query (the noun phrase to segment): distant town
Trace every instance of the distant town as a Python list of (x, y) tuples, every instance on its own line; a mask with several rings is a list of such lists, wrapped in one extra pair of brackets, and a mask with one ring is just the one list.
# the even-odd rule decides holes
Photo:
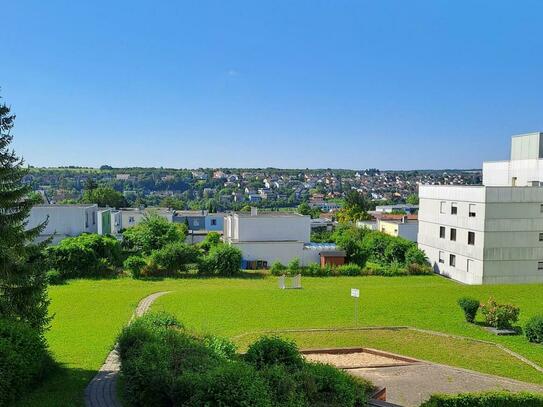
[(418, 193), (418, 185), (477, 185), (482, 183), (482, 173), (480, 169), (466, 170), (427, 170), (389, 171), (374, 169), (357, 170), (307, 169), (287, 169), (269, 168), (261, 169), (241, 168), (193, 169), (137, 168), (115, 168), (105, 165), (97, 169), (77, 167), (41, 168), (31, 167), (23, 181), (41, 194), (43, 203), (77, 203), (82, 201), (85, 190), (97, 186), (108, 187), (121, 193), (125, 201), (114, 206), (137, 207), (161, 206), (179, 210), (206, 210), (213, 211), (239, 210), (247, 205), (270, 209), (295, 207), (304, 202), (310, 203), (325, 212), (339, 208), (346, 193), (352, 190), (362, 193), (371, 201), (380, 204), (404, 203)]

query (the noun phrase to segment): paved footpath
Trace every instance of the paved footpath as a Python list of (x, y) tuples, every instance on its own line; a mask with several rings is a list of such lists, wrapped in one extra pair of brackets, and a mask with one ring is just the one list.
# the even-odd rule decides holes
[[(367, 368), (348, 370), (352, 374), (361, 376), (371, 381), (376, 385), (386, 387), (387, 391), (387, 401), (407, 407), (419, 406), (422, 402), (428, 399), (433, 393), (446, 393), (477, 392), (493, 390), (526, 391), (530, 392), (543, 393), (543, 386), (521, 382), (506, 378), (494, 376), (454, 367), (424, 362), (420, 362), (405, 366), (374, 368)], [(541, 374), (534, 370), (534, 375)]]
[[(117, 344), (109, 354), (105, 362), (97, 374), (88, 385), (85, 391), (85, 403), (87, 407), (122, 407), (117, 397), (116, 390), (117, 379), (120, 369), (120, 361), (117, 349)], [(159, 297), (169, 292), (157, 292), (146, 297), (140, 301), (136, 309), (132, 318), (141, 316), (148, 311), (152, 303)]]

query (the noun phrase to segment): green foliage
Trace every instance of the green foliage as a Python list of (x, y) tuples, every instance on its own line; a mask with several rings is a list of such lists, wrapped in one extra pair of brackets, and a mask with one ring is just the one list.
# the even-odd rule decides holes
[(162, 207), (169, 208), (175, 210), (184, 210), (187, 206), (186, 202), (178, 198), (170, 196), (163, 198), (159, 205)]
[(250, 345), (245, 355), (245, 360), (256, 368), (259, 369), (270, 366), (279, 364), (290, 370), (302, 368), (304, 362), (295, 342), (276, 337), (263, 336), (254, 343)]
[(211, 248), (216, 246), (220, 244), (221, 242), (221, 235), (217, 232), (209, 232), (204, 239), (200, 244), (200, 248), (206, 252), (207, 254)]
[(299, 214), (304, 215), (308, 215), (313, 219), (319, 218), (321, 213), (320, 209), (318, 208), (311, 208), (307, 202), (303, 202), (298, 206), (297, 211)]
[(60, 271), (56, 269), (51, 269), (46, 272), (46, 276), (48, 284), (51, 285), (59, 285), (64, 284), (65, 280)]
[(367, 260), (368, 254), (362, 245), (365, 236), (371, 232), (370, 230), (363, 228), (359, 228), (348, 225), (340, 225), (335, 231), (332, 237), (337, 245), (346, 252), (346, 260), (350, 263), (355, 263), (362, 267), (364, 266)]
[(493, 391), (495, 392), (475, 393), (469, 393), (453, 395), (443, 394), (432, 395), (429, 400), (420, 405), (422, 407), (543, 407), (543, 396), (524, 392), (518, 393), (514, 393), (503, 391)]
[(512, 324), (518, 321), (520, 310), (519, 308), (510, 304), (499, 304), (492, 298), (490, 298), (487, 303), (482, 305), (481, 310), (485, 318), (487, 324), (498, 329), (508, 329), (512, 328)]
[(356, 191), (352, 190), (346, 194), (344, 206), (338, 211), (337, 215), (340, 222), (355, 222), (361, 220), (366, 220), (372, 217), (366, 212), (371, 209), (372, 206), (369, 200), (362, 194)]
[(457, 302), (462, 309), (464, 313), (466, 321), (470, 323), (474, 322), (477, 312), (480, 306), (480, 302), (479, 300), (467, 297), (461, 297)]
[(274, 365), (266, 366), (258, 371), (259, 376), (267, 383), (274, 407), (275, 406), (302, 407), (307, 405), (306, 397), (301, 390), (297, 378), (298, 375), (293, 373), (282, 365), (276, 364)]
[(119, 208), (127, 206), (127, 203), (122, 193), (119, 192), (110, 187), (95, 187), (97, 188), (89, 189), (85, 190), (81, 199), (81, 203), (91, 203), (96, 204), (100, 207), (108, 207)]
[(536, 343), (543, 343), (543, 315), (537, 315), (530, 318), (527, 322), (525, 326), (525, 334), (528, 341)]
[(53, 364), (44, 339), (37, 330), (22, 322), (5, 319), (0, 319), (0, 406), (10, 406), (22, 394), (31, 390), (33, 385), (42, 379), (48, 369), (52, 368)]
[(222, 406), (243, 407), (247, 406), (264, 407), (271, 407), (272, 405), (268, 387), (254, 369), (250, 366), (244, 363), (238, 362), (230, 362), (221, 364), (207, 372), (199, 378), (195, 393), (191, 398), (189, 404), (193, 406)]
[(359, 265), (352, 263), (350, 264), (346, 264), (336, 267), (336, 271), (337, 271), (339, 275), (346, 276), (356, 276), (361, 275), (362, 271), (362, 269)]
[(213, 352), (217, 357), (229, 360), (234, 360), (236, 354), (237, 348), (235, 344), (228, 339), (209, 334), (202, 337), (203, 344)]
[(428, 261), (426, 256), (424, 252), (421, 250), (415, 245), (411, 245), (408, 249), (405, 254), (405, 263), (408, 264), (416, 264), (423, 265), (428, 264)]
[(9, 107), (3, 103), (0, 107), (0, 318), (8, 318), (26, 322), (42, 333), (49, 324), (46, 269), (44, 265), (42, 251), (47, 242), (34, 246), (33, 241), (45, 227), (46, 222), (32, 229), (24, 230), (35, 199), (30, 196), (31, 190), (30, 186), (23, 184), (23, 177), (29, 172), (23, 168), (23, 162), (10, 147), (13, 137), (11, 132), (14, 125), (15, 115), (11, 114)]
[(313, 406), (362, 406), (366, 404), (368, 390), (372, 387), (368, 383), (354, 378), (347, 373), (336, 368), (330, 365), (318, 363), (307, 363), (297, 377), (297, 379), (306, 397), (308, 405)]
[(160, 270), (162, 275), (173, 275), (178, 272), (182, 272), (186, 271), (188, 265), (198, 262), (199, 252), (195, 246), (180, 242), (174, 242), (166, 245), (160, 249), (154, 251), (151, 255), (151, 261), (157, 265)]
[(272, 263), (270, 270), (271, 274), (275, 276), (279, 276), (286, 273), (287, 267), (282, 264), (281, 262), (277, 261), (276, 261)]
[(297, 258), (290, 259), (292, 260), (287, 264), (287, 269), (290, 271), (288, 272), (292, 275), (295, 275), (301, 272), (302, 268), (299, 258), (295, 257)]
[(140, 277), (142, 269), (145, 267), (146, 263), (145, 259), (141, 256), (137, 255), (132, 255), (127, 258), (123, 263), (124, 269), (130, 272), (131, 276), (136, 279)]
[(418, 205), (419, 203), (419, 198), (417, 194), (410, 194), (406, 199), (406, 203), (412, 205)]
[(310, 241), (316, 243), (333, 243), (334, 241), (334, 233), (333, 231), (323, 230), (312, 230), (311, 233)]
[(211, 248), (210, 252), (203, 260), (201, 266), (201, 271), (210, 274), (224, 276), (232, 276), (237, 274), (240, 270), (242, 258), (242, 252), (236, 247), (225, 244), (220, 244)]
[(110, 236), (103, 236), (95, 234), (82, 234), (81, 236), (66, 238), (60, 241), (58, 245), (48, 247), (46, 251), (47, 263), (49, 268), (53, 268), (59, 271), (64, 279), (71, 278), (97, 276), (103, 276), (114, 271), (121, 263), (121, 246), (118, 240)]
[(145, 255), (149, 255), (152, 251), (161, 249), (169, 243), (180, 242), (184, 242), (188, 231), (186, 225), (180, 224), (176, 224), (169, 222), (164, 218), (155, 213), (149, 213), (142, 222), (135, 226), (126, 230), (123, 232), (124, 242), (127, 248), (138, 251)]

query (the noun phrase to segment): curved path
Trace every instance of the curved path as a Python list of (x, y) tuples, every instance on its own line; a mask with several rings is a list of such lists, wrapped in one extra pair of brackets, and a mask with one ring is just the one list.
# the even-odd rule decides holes
[[(85, 405), (88, 407), (122, 407), (117, 397), (116, 390), (117, 379), (120, 369), (120, 361), (117, 349), (117, 344), (114, 348), (108, 355), (105, 362), (102, 366), (97, 374), (91, 381), (85, 390)], [(148, 311), (152, 303), (159, 297), (169, 292), (157, 292), (146, 297), (140, 301), (132, 317), (131, 321), (136, 317), (141, 316)]]

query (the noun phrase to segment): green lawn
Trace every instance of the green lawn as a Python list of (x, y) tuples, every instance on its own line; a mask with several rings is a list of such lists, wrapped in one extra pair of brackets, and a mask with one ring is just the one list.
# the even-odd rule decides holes
[[(174, 312), (189, 328), (235, 338), (242, 347), (263, 331), (292, 328), (353, 327), (353, 299), (348, 295), (351, 287), (361, 288), (359, 326), (378, 325), (406, 325), (497, 342), (543, 366), (543, 346), (530, 344), (522, 337), (495, 337), (478, 326), (465, 323), (456, 302), (459, 296), (470, 295), (485, 301), (491, 295), (500, 301), (513, 303), (521, 307), (521, 326), (529, 316), (542, 312), (543, 285), (509, 286), (464, 286), (436, 276), (391, 278), (379, 277), (303, 278), (304, 290), (278, 290), (276, 278), (232, 279), (187, 279), (152, 282), (127, 279), (94, 281), (88, 280), (72, 281), (66, 285), (50, 288), (51, 311), (56, 316), (47, 337), (52, 351), (64, 367), (41, 387), (20, 402), (21, 406), (65, 406), (82, 405), (84, 388), (103, 362), (121, 328), (129, 319), (138, 301), (150, 293), (166, 290), (173, 292), (158, 299), (152, 309)], [(299, 333), (289, 334), (301, 347), (366, 346), (390, 351), (406, 355), (542, 384), (543, 375), (495, 347), (466, 340), (438, 337), (411, 331), (341, 331), (336, 333)]]

